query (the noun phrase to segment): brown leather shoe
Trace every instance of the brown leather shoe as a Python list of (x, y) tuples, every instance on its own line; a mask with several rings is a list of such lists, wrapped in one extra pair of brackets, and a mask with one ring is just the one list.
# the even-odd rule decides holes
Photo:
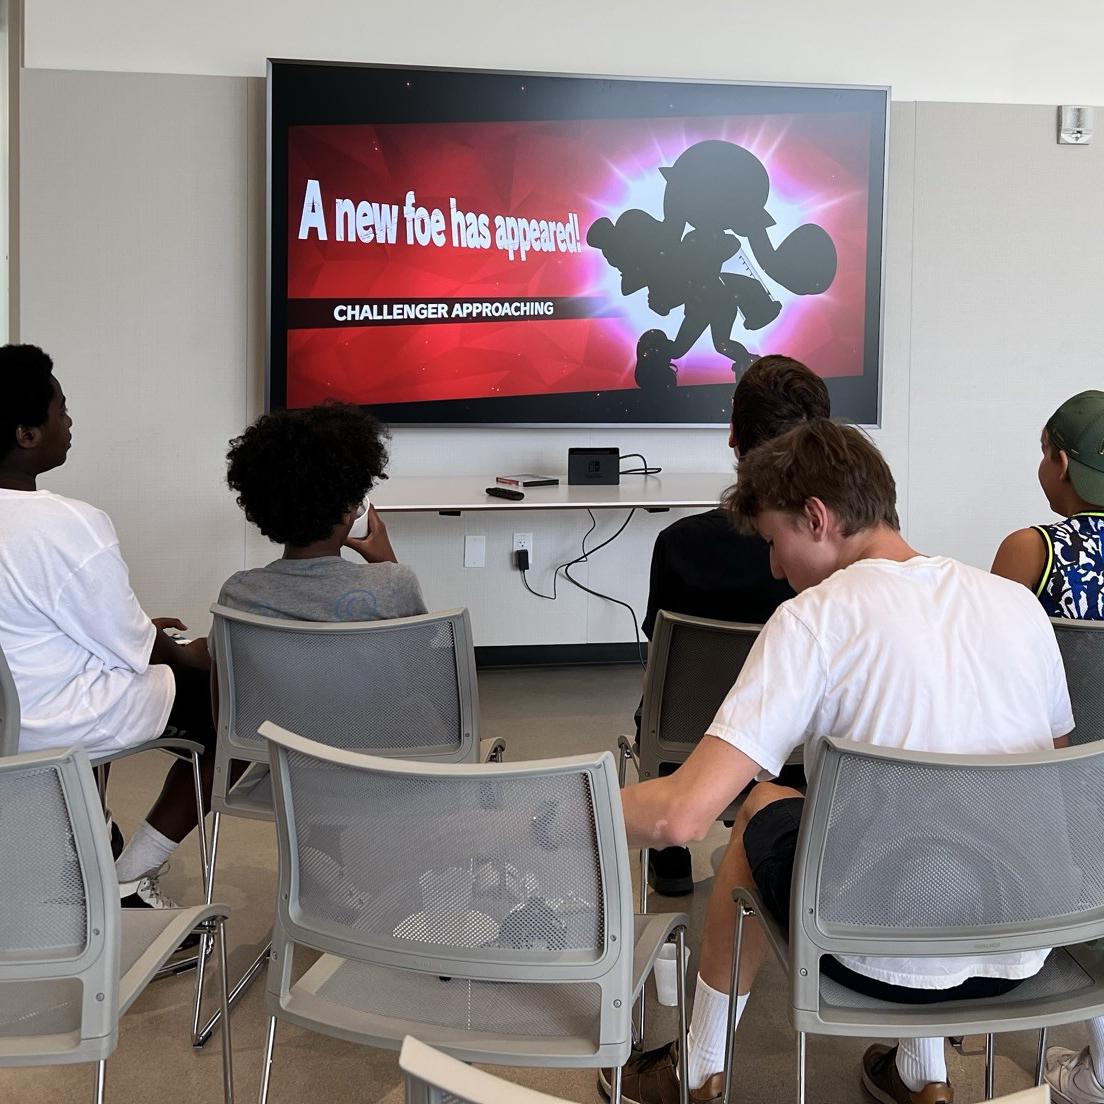
[(932, 1082), (916, 1093), (911, 1091), (901, 1079), (896, 1065), (897, 1047), (887, 1047), (883, 1045), (874, 1045), (867, 1050), (863, 1058), (862, 1083), (868, 1093), (883, 1104), (953, 1104), (954, 1096), (952, 1087), (947, 1082)]
[[(622, 1104), (679, 1104), (679, 1094), (677, 1041), (632, 1057), (622, 1069)], [(690, 1090), (689, 1099), (695, 1104), (719, 1104), (723, 1094), (723, 1071), (710, 1076), (700, 1088)], [(611, 1069), (600, 1069), (598, 1075), (598, 1088), (608, 1099), (611, 1094)]]

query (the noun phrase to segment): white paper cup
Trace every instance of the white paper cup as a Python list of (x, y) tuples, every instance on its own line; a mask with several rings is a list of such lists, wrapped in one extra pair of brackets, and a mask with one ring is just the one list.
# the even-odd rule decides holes
[(369, 500), (365, 499), (360, 508), (357, 516), (350, 530), (349, 536), (355, 539), (365, 539), (368, 534), (369, 517), (368, 516)]
[[(670, 942), (663, 944), (654, 963), (653, 970), (658, 1003), (664, 1006), (673, 1007), (677, 1005), (677, 973), (676, 960), (677, 944)], [(689, 960), (689, 948), (684, 948), (684, 969)]]

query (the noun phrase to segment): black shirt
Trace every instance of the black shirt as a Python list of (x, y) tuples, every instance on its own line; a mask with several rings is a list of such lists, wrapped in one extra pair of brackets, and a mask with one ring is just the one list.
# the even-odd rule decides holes
[(658, 534), (653, 551), (648, 602), (643, 630), (650, 639), (659, 610), (728, 621), (762, 624), (771, 616), (779, 604), (795, 595), (787, 582), (774, 579), (769, 567), (769, 549), (761, 537), (742, 535), (735, 530), (722, 510), (714, 510), (678, 520)]

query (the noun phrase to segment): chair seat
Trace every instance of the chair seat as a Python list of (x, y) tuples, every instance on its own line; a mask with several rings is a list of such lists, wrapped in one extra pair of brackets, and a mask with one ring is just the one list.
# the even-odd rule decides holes
[[(600, 1048), (596, 1036), (601, 988), (595, 983), (546, 984), (472, 981), (464, 978), (444, 979), (436, 975), (389, 968), (324, 954), (291, 989), (282, 1008), (270, 997), (269, 1010), (283, 1019), (353, 1042), (398, 1050), (405, 1035), (412, 1034), (466, 1061), (502, 1061), (504, 1056), (533, 1059), (537, 1065), (593, 1066)], [(625, 1040), (623, 1062), (630, 1044)]]
[(229, 908), (224, 903), (175, 909), (121, 909), (121, 936), (119, 1002), (120, 1016), (127, 1010), (157, 972), (175, 952), (184, 938), (199, 924), (211, 918), (229, 916)]
[[(903, 1035), (924, 1035), (925, 1024), (956, 1025), (956, 1034), (986, 1033), (990, 1030), (1022, 1030), (1081, 1020), (1104, 1009), (1104, 961), (1097, 954), (1074, 954), (1061, 947), (1051, 952), (1042, 970), (1009, 992), (999, 996), (976, 1000), (945, 1001), (923, 1006), (883, 1001), (856, 992), (822, 975), (820, 982), (820, 1029), (800, 1024), (801, 1029), (832, 1034), (862, 1034), (874, 1027), (891, 1028)], [(1022, 1019), (1015, 1018), (1022, 1008)]]
[[(51, 1063), (88, 1062), (88, 1055), (79, 1048), (82, 992), (79, 980), (68, 978), (0, 984), (0, 1065), (38, 1065), (48, 1058)], [(226, 905), (215, 904), (181, 909), (122, 909), (121, 918), (119, 1012), (124, 1013), (193, 928), (211, 917), (229, 915)]]

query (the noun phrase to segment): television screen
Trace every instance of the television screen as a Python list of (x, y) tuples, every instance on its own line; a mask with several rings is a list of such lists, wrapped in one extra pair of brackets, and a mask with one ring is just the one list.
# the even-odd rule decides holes
[(365, 405), (389, 423), (717, 424), (728, 420), (733, 383), (754, 357), (781, 353), (804, 361), (830, 384), (835, 413), (860, 424), (877, 422), (887, 98), (886, 89), (686, 82), (271, 61), (269, 69), (269, 405), (296, 408), (333, 398)]

